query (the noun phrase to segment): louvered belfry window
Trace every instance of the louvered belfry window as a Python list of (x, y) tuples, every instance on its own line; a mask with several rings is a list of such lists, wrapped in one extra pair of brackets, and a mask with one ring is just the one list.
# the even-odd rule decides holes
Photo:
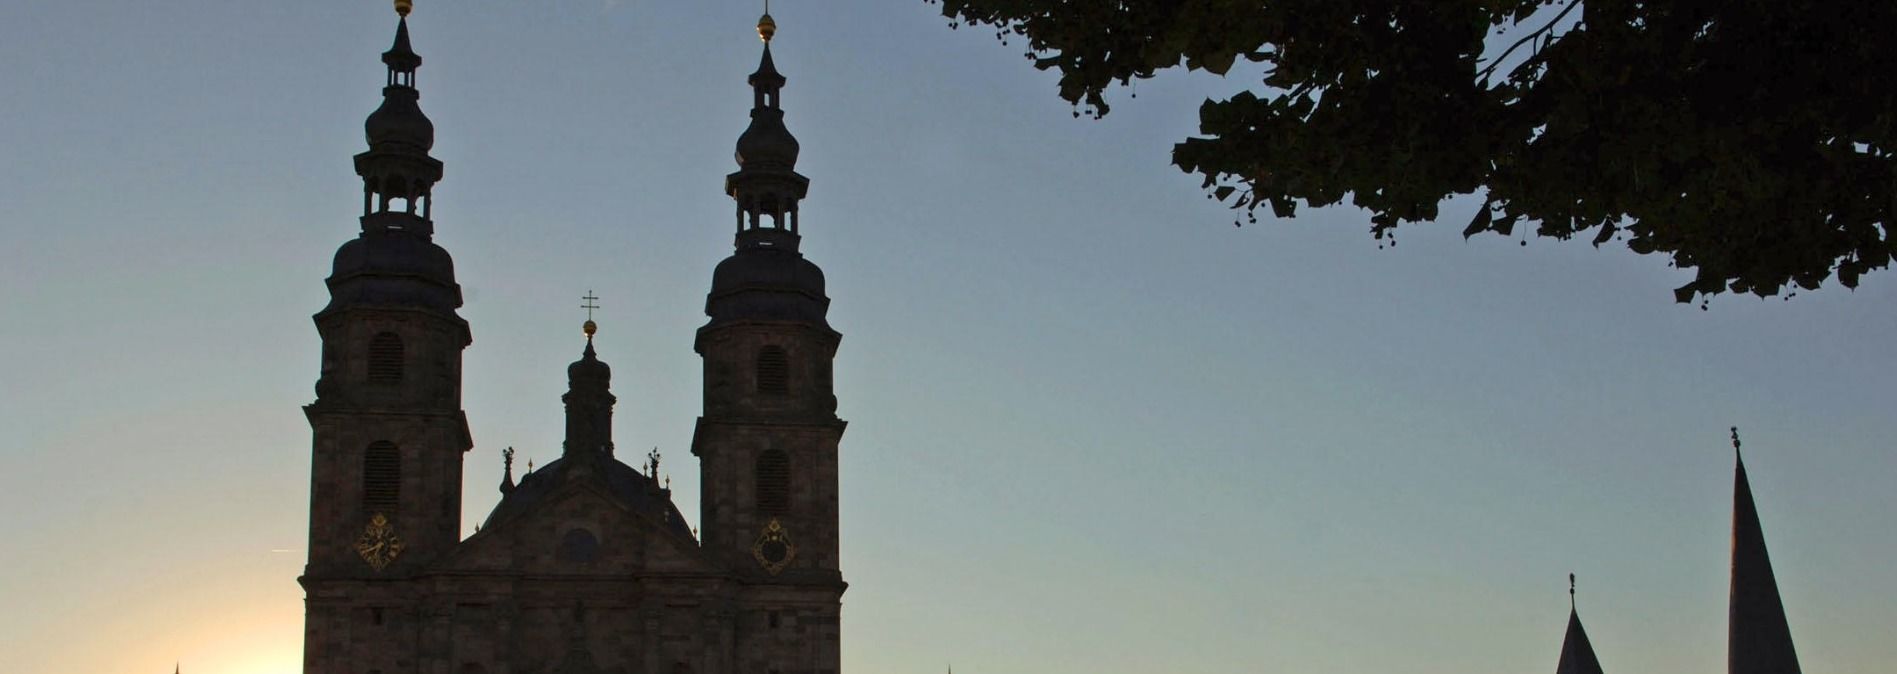
[(776, 516), (785, 514), (789, 511), (790, 497), (790, 462), (787, 453), (776, 449), (769, 449), (761, 452), (756, 461), (756, 501), (759, 512), (767, 516)]
[(368, 377), (371, 382), (400, 382), (404, 375), (405, 351), (404, 344), (400, 336), (392, 332), (381, 332), (371, 338), (368, 353)]
[(401, 462), (398, 448), (392, 442), (380, 441), (370, 445), (364, 455), (363, 472), (363, 508), (368, 513), (394, 514), (400, 501), (401, 471)]
[(758, 352), (757, 363), (757, 387), (759, 393), (771, 395), (786, 395), (788, 391), (788, 359), (785, 350), (781, 347), (773, 345), (764, 347)]

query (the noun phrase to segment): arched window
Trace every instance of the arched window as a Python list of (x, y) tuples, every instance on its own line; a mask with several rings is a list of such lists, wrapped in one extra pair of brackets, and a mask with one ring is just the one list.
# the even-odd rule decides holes
[(380, 332), (373, 336), (369, 344), (367, 364), (369, 381), (377, 382), (400, 382), (404, 377), (405, 347), (400, 336), (392, 332)]
[(788, 356), (781, 346), (770, 345), (762, 348), (757, 355), (757, 389), (759, 393), (770, 395), (788, 395)]
[(401, 462), (398, 448), (392, 442), (380, 441), (370, 445), (364, 455), (363, 470), (363, 508), (368, 513), (394, 514), (400, 501)]
[(766, 516), (778, 516), (788, 513), (790, 501), (790, 460), (785, 452), (775, 449), (768, 449), (759, 454), (756, 461), (755, 470), (756, 489), (755, 493), (757, 507), (760, 513)]

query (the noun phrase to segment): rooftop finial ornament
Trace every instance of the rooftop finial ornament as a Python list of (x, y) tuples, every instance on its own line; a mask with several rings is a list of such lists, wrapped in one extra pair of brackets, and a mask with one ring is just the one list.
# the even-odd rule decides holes
[(1736, 426), (1730, 427), (1732, 445), (1736, 453), (1740, 452), (1741, 443)]
[(761, 40), (767, 44), (772, 40), (776, 30), (776, 25), (769, 12), (769, 2), (766, 0), (764, 13), (759, 20), (756, 28)]
[(394, 0), (394, 9), (398, 15), (405, 18), (412, 11), (412, 0)]
[(583, 324), (583, 331), (589, 341), (593, 338), (597, 331), (597, 325), (592, 318), (592, 312), (600, 307), (597, 304), (598, 297), (589, 289), (588, 293), (583, 298), (583, 303), (580, 307), (587, 310), (587, 319)]

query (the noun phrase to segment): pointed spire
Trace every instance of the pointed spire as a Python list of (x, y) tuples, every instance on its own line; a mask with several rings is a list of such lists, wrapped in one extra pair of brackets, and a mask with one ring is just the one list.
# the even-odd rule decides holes
[[(747, 82), (763, 93), (775, 94), (787, 82), (787, 78), (777, 71), (768, 41), (763, 50), (758, 69), (747, 78)], [(768, 101), (769, 105), (761, 104), (754, 105), (754, 107), (776, 107), (776, 99)]]
[(1557, 666), (1556, 674), (1602, 674), (1602, 670), (1583, 626), (1578, 616), (1578, 611), (1575, 606), (1575, 575), (1570, 573), (1570, 590), (1571, 610), (1567, 628)]
[(1800, 668), (1763, 536), (1762, 529), (1741, 454), (1739, 437), (1735, 426), (1732, 430), (1732, 441), (1735, 454), (1735, 471), (1729, 612), (1728, 674), (1800, 674)]
[(383, 62), (388, 65), (392, 72), (403, 73), (413, 73), (421, 64), (422, 59), (412, 48), (405, 16), (398, 20), (398, 26), (396, 35), (390, 50), (382, 54)]

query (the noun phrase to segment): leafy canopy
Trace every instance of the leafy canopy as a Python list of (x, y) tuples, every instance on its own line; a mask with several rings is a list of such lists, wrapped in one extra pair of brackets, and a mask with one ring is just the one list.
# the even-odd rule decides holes
[(1254, 218), (1259, 206), (1290, 218), (1298, 207), (1350, 202), (1369, 211), (1373, 235), (1382, 240), (1401, 223), (1435, 220), (1439, 204), (1452, 195), (1482, 193), (1485, 203), (1463, 234), (1510, 234), (1520, 225), (1557, 240), (1589, 234), (1595, 246), (1618, 240), (1638, 254), (1662, 254), (1697, 276), (1674, 293), (1682, 303), (1730, 290), (1770, 297), (1795, 286), (1813, 290), (1831, 277), (1852, 288), (1864, 272), (1890, 265), (1892, 215), (1897, 203), (1897, 2), (1882, 0), (1157, 0), (932, 0), (952, 23), (992, 26), (1001, 39), (1024, 35), (1034, 66), (1060, 72), (1059, 95), (1096, 116), (1108, 113), (1107, 89), (1175, 67), (1226, 74), (1240, 58), (1263, 65), (1262, 83), (1200, 107), (1200, 134), (1175, 145), (1173, 164), (1203, 177), (1209, 194)]

